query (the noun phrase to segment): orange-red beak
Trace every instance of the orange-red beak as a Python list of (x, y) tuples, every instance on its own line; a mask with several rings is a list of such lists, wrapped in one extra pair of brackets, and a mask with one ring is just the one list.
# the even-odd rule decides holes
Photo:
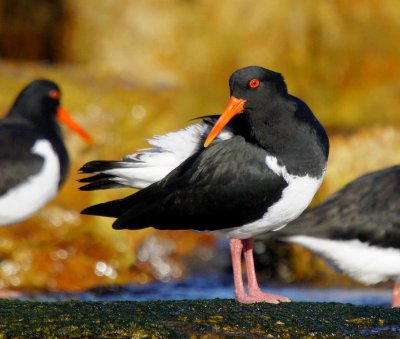
[(86, 142), (90, 143), (92, 142), (92, 138), (78, 125), (78, 123), (73, 120), (69, 113), (64, 109), (65, 108), (59, 107), (57, 111), (57, 115), (56, 116), (59, 121), (65, 124), (72, 130), (82, 137)]
[(244, 109), (244, 105), (246, 101), (245, 99), (239, 99), (233, 96), (232, 95), (225, 109), (213, 127), (206, 139), (203, 147), (208, 147), (210, 144), (218, 135), (230, 120), (237, 114), (241, 113)]

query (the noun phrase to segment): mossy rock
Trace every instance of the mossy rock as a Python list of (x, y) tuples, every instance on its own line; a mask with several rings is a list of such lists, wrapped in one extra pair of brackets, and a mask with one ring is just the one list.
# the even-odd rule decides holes
[(57, 302), (47, 302), (0, 300), (0, 338), (26, 338), (37, 337), (78, 338), (172, 338), (204, 337), (289, 338), (329, 338), (336, 337), (363, 338), (367, 336), (391, 338), (400, 336), (400, 309), (394, 309), (333, 303), (311, 303), (295, 302), (276, 305), (266, 304), (243, 305), (230, 300), (213, 299), (215, 300), (134, 302), (130, 301), (106, 302), (83, 302), (79, 301)]

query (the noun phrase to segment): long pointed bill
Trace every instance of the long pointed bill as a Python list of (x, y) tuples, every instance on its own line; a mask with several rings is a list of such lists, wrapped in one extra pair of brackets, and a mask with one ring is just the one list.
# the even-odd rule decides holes
[(90, 143), (92, 142), (92, 138), (78, 125), (78, 123), (73, 120), (69, 113), (64, 109), (65, 108), (59, 107), (57, 111), (57, 115), (56, 116), (59, 121), (65, 124), (72, 130), (82, 137), (86, 142)]
[(231, 97), (225, 109), (215, 124), (205, 140), (204, 147), (208, 147), (210, 144), (218, 135), (226, 125), (236, 114), (241, 113), (244, 109), (244, 104), (246, 101), (245, 99), (241, 99), (231, 96)]

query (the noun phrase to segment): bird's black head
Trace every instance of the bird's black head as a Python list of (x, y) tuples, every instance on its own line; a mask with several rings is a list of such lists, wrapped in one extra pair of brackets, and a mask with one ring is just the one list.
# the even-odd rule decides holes
[(35, 122), (51, 121), (55, 121), (58, 108), (60, 105), (60, 94), (61, 96), (60, 88), (54, 82), (47, 80), (42, 79), (33, 81), (24, 88), (17, 97), (13, 106), (10, 111), (9, 115)]
[(278, 95), (287, 95), (287, 88), (283, 76), (279, 73), (257, 66), (249, 66), (235, 71), (231, 76), (229, 82), (231, 96), (246, 100), (245, 107), (256, 105), (258, 102), (269, 101), (273, 100), (274, 97)]
[(233, 117), (237, 114), (242, 112), (251, 114), (253, 112), (262, 113), (267, 111), (267, 107), (272, 107), (276, 105), (276, 101), (288, 95), (286, 84), (282, 75), (258, 66), (249, 66), (235, 71), (231, 76), (229, 82), (231, 98), (228, 104), (206, 139), (204, 146), (207, 147)]
[(84, 139), (88, 142), (92, 142), (90, 136), (75, 122), (67, 111), (60, 106), (60, 101), (61, 91), (57, 84), (49, 80), (39, 79), (32, 82), (25, 87), (17, 97), (9, 113), (9, 117), (22, 123), (27, 123), (32, 125), (43, 132), (60, 134), (59, 127), (56, 120), (64, 123)]

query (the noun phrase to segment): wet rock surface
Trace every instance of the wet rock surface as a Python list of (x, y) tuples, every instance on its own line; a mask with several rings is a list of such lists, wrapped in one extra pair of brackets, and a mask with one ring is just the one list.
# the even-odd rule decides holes
[(314, 337), (323, 338), (342, 337), (357, 338), (372, 337), (397, 338), (400, 334), (400, 310), (380, 307), (356, 306), (348, 304), (328, 303), (285, 303), (277, 305), (263, 304), (243, 305), (228, 299), (213, 299), (215, 300), (179, 301), (124, 302), (84, 302), (76, 301), (47, 303), (41, 302), (0, 300), (0, 338), (27, 337), (100, 338), (116, 337), (121, 338), (129, 337), (139, 338), (184, 338), (196, 336), (209, 337), (262, 338), (307, 338)]

